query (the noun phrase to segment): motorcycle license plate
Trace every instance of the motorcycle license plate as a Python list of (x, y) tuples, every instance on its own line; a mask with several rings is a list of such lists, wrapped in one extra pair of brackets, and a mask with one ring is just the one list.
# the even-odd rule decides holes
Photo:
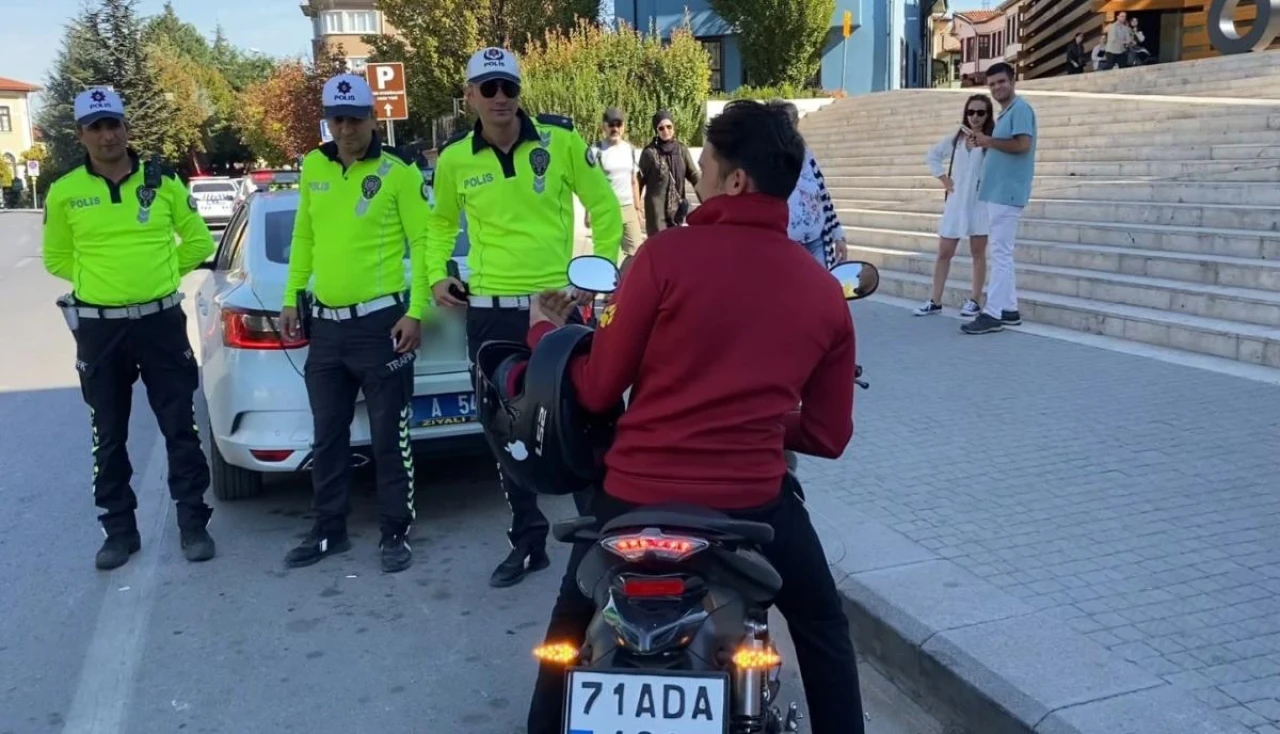
[(729, 730), (729, 676), (725, 673), (682, 672), (675, 674), (638, 670), (597, 670), (574, 668), (567, 672), (566, 715), (566, 734), (726, 734)]

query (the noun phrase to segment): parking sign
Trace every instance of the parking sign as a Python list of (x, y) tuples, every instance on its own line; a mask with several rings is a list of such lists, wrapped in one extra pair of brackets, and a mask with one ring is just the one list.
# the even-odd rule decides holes
[(28, 177), (33, 178), (38, 178), (40, 175), (40, 165), (38, 161), (32, 160), (26, 162), (26, 172)]

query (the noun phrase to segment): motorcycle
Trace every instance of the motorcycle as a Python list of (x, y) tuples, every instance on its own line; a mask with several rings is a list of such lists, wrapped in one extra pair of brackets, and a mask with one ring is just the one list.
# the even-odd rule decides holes
[[(595, 517), (580, 517), (554, 524), (553, 535), (559, 542), (592, 544), (577, 572), (577, 585), (598, 609), (582, 643), (554, 641), (538, 646), (533, 652), (542, 662), (564, 666), (566, 679), (565, 722), (567, 734), (778, 734), (798, 731), (802, 716), (796, 703), (781, 704), (781, 658), (771, 636), (767, 614), (782, 587), (782, 579), (760, 550), (774, 535), (771, 525), (734, 519), (716, 510), (684, 505), (644, 506), (598, 527)], [(570, 262), (570, 284), (582, 290), (610, 294), (617, 286), (617, 270), (607, 258), (585, 255)], [(848, 262), (831, 269), (850, 301), (865, 298), (878, 288), (878, 273), (870, 263)]]

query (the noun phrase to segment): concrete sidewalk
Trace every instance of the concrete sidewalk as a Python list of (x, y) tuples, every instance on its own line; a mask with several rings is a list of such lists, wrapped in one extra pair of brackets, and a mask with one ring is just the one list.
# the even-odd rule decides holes
[(856, 394), (856, 435), (840, 461), (803, 460), (801, 470), (812, 510), (838, 570), (860, 646), (906, 688), (921, 692), (945, 713), (958, 713), (974, 734), (1013, 732), (1137, 734), (1280, 733), (1280, 386), (1009, 330), (986, 337), (963, 336), (954, 318), (920, 317), (874, 299), (853, 305), (860, 356), (872, 388)]

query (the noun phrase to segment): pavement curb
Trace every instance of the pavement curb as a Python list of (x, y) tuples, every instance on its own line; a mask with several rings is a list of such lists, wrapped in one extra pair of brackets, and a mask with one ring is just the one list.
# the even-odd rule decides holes
[(857, 652), (952, 731), (991, 734), (1250, 734), (1248, 729), (1196, 700), (1188, 690), (1171, 684), (1074, 631), (1050, 612), (1039, 611), (880, 523), (861, 518), (836, 498), (822, 495), (819, 480), (809, 486), (807, 504), (824, 545), (850, 621), (851, 633)]

